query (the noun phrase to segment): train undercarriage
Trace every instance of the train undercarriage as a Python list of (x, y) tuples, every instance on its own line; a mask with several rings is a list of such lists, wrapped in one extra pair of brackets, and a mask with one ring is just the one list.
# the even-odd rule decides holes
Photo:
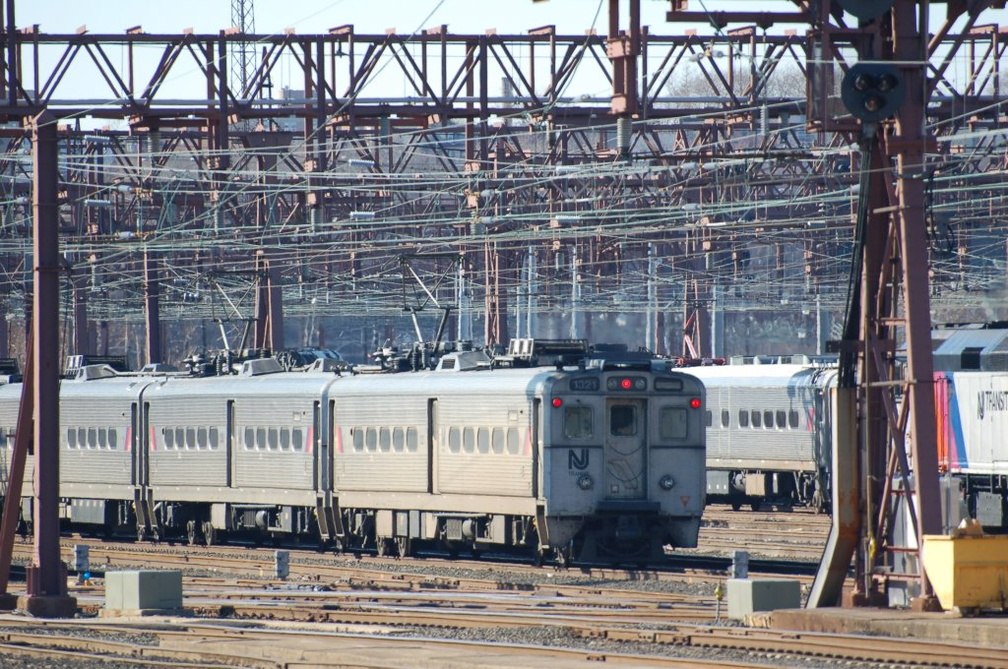
[[(167, 541), (209, 546), (231, 541), (274, 544), (311, 543), (324, 550), (354, 553), (372, 552), (380, 556), (406, 557), (425, 551), (477, 557), (487, 552), (525, 556), (540, 564), (551, 562), (565, 567), (575, 563), (646, 564), (664, 555), (665, 545), (677, 542), (676, 532), (679, 522), (658, 515), (657, 510), (599, 513), (589, 517), (547, 517), (540, 511), (537, 515), (475, 514), (386, 509), (310, 507), (297, 506), (156, 501), (137, 496), (134, 500), (64, 499), (62, 515), (65, 529), (107, 538), (135, 536), (139, 541)], [(21, 532), (31, 533), (31, 498), (23, 499)]]
[(746, 505), (754, 511), (770, 506), (782, 510), (789, 510), (795, 506), (801, 506), (828, 513), (831, 499), (828, 489), (828, 476), (824, 472), (796, 471), (722, 470), (708, 470), (708, 478), (711, 483), (708, 488), (707, 503), (728, 503), (736, 512)]

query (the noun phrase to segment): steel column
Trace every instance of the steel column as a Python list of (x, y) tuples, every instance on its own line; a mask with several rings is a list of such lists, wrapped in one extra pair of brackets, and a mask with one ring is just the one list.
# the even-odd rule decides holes
[(34, 158), (34, 270), (35, 283), (32, 337), (34, 376), (34, 443), (36, 463), (34, 524), (35, 544), (32, 563), (28, 568), (28, 583), (25, 607), (30, 614), (45, 617), (71, 616), (76, 609), (76, 599), (67, 596), (66, 569), (60, 558), (59, 531), (59, 358), (59, 282), (60, 260), (58, 245), (58, 142), (55, 118), (46, 111), (32, 121), (32, 135)]

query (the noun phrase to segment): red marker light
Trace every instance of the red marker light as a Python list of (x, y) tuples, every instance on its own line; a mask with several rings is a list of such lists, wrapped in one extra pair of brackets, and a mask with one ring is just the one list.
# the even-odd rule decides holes
[(698, 398), (693, 398), (690, 400), (690, 404), (691, 408), (695, 409), (699, 409), (700, 408), (702, 403), (700, 399)]
[(620, 383), (621, 387), (625, 390), (628, 390), (632, 388), (632, 381), (629, 379), (622, 379)]
[(561, 398), (555, 397), (552, 400), (552, 406), (556, 408), (560, 408), (563, 404), (563, 400)]

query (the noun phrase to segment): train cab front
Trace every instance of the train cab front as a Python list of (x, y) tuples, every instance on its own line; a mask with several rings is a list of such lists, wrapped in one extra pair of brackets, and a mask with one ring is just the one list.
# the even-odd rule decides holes
[(619, 370), (571, 376), (566, 385), (559, 383), (550, 402), (548, 457), (550, 491), (547, 519), (565, 530), (554, 534), (571, 535), (570, 556), (584, 562), (648, 562), (664, 557), (666, 547), (694, 547), (697, 541), (706, 485), (704, 402), (703, 386), (692, 377), (668, 372)]

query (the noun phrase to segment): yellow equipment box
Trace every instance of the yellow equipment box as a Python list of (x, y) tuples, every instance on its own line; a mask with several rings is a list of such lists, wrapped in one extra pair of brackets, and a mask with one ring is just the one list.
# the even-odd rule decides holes
[(1008, 536), (960, 536), (924, 535), (923, 557), (924, 567), (938, 599), (944, 609), (1005, 609), (1008, 602)]

